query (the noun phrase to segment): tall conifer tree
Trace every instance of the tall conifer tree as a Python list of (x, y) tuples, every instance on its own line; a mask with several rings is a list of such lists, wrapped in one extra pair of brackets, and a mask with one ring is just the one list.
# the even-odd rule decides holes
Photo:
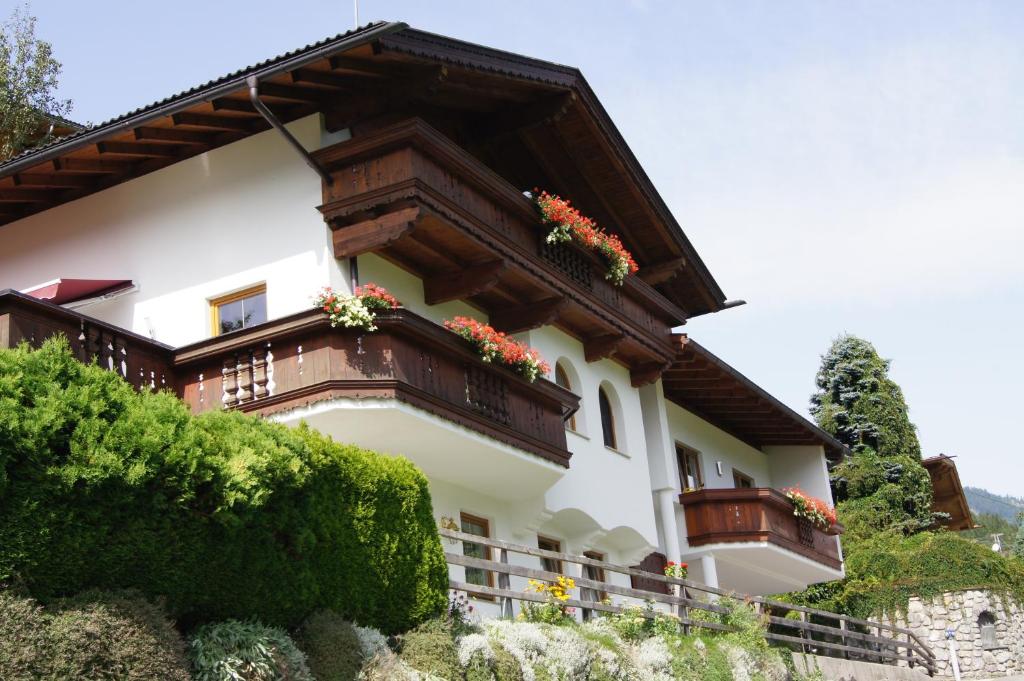
[(897, 528), (909, 534), (933, 525), (931, 481), (921, 462), (921, 448), (901, 389), (888, 375), (890, 361), (881, 358), (871, 343), (849, 334), (836, 339), (825, 355), (816, 378), (817, 391), (811, 398), (812, 413), (820, 426), (849, 447), (852, 453), (847, 460), (834, 467), (832, 474), (833, 491), (839, 504), (840, 519), (854, 538), (870, 535), (874, 531)]

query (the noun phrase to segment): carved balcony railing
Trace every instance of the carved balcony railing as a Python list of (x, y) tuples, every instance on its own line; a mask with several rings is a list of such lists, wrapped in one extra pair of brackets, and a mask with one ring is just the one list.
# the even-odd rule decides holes
[(62, 334), (67, 338), (73, 352), (81, 362), (91, 362), (94, 357), (99, 365), (118, 374), (137, 388), (146, 387), (152, 389), (175, 389), (172, 348), (137, 334), (61, 307), (45, 303), (26, 295), (10, 291), (0, 291), (0, 348), (13, 348), (23, 341), (36, 348), (53, 335)]
[(325, 314), (312, 310), (174, 349), (116, 327), (21, 294), (0, 292), (0, 347), (12, 347), (24, 340), (35, 346), (57, 333), (67, 337), (81, 362), (96, 360), (103, 367), (116, 372), (137, 387), (173, 390), (197, 412), (225, 408), (270, 414), (333, 398), (375, 398), (396, 399), (566, 467), (571, 456), (566, 443), (564, 420), (578, 405), (578, 397), (542, 378), (533, 383), (502, 367), (483, 362), (463, 339), (406, 309), (378, 315), (376, 333), (331, 327)]
[(722, 543), (745, 542), (765, 542), (779, 546), (835, 569), (841, 568), (842, 563), (835, 533), (841, 530), (837, 525), (836, 532), (824, 532), (806, 520), (793, 516), (793, 504), (778, 490), (767, 488), (753, 488), (731, 489), (707, 489), (682, 493), (679, 499), (684, 508), (689, 543), (691, 547)]
[(340, 259), (375, 252), (423, 279), (426, 301), (430, 304), (465, 298), (487, 311), (492, 325), (511, 333), (552, 323), (584, 341), (588, 362), (612, 356), (629, 366), (636, 386), (654, 380), (673, 357), (670, 328), (683, 322), (687, 315), (638, 277), (630, 275), (620, 288), (605, 280), (606, 265), (599, 257), (572, 244), (547, 245), (543, 240), (547, 232), (533, 201), (448, 138), (419, 119), (410, 119), (320, 150), (313, 155), (332, 174), (333, 184), (323, 186), (324, 204), (319, 208), (333, 231), (334, 254)]

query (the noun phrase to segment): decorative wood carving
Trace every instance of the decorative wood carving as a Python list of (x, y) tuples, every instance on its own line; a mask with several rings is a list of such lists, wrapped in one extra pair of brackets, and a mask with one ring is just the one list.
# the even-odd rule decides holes
[(593, 291), (593, 267), (590, 261), (586, 258), (575, 248), (563, 243), (549, 244), (541, 234), (539, 252), (542, 257), (553, 265), (572, 280), (589, 291)]
[(257, 346), (252, 350), (253, 364), (253, 399), (258, 400), (264, 398), (268, 395), (267, 385), (268, 381), (266, 352), (265, 348), (261, 346)]
[(677, 257), (653, 264), (644, 266), (637, 274), (644, 281), (648, 284), (653, 286), (664, 282), (676, 276), (682, 269), (685, 265), (685, 259), (681, 257)]
[(507, 426), (511, 424), (511, 420), (508, 405), (507, 384), (504, 378), (493, 373), (484, 371), (477, 365), (470, 363), (465, 368), (467, 402), (471, 409), (496, 422)]
[(638, 388), (656, 382), (670, 365), (666, 363), (652, 363), (631, 369), (630, 374), (632, 388)]
[(409, 233), (415, 228), (417, 220), (420, 216), (420, 209), (416, 207), (404, 209), (376, 218), (339, 228), (333, 233), (334, 254), (336, 258), (347, 258), (383, 248)]
[(623, 335), (619, 334), (604, 334), (584, 340), (584, 351), (586, 362), (594, 362), (609, 357), (614, 354), (625, 339)]

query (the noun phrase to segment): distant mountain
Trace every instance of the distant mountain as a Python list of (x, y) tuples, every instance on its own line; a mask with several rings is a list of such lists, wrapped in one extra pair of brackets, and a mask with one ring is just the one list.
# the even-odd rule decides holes
[(1024, 510), (1024, 499), (1005, 495), (998, 495), (979, 488), (967, 486), (963, 489), (971, 510), (976, 514), (992, 514), (1001, 516), (1010, 522), (1016, 522), (1016, 515)]

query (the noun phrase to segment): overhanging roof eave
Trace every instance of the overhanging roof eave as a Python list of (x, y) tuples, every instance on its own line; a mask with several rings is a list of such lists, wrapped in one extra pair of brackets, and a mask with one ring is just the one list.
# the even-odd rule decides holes
[(186, 109), (247, 87), (246, 79), (253, 76), (261, 79), (296, 69), (342, 50), (350, 49), (408, 27), (404, 22), (376, 22), (332, 38), (254, 65), (112, 119), (96, 126), (24, 152), (0, 163), (0, 178), (19, 173), (105, 139), (110, 136), (151, 122)]

